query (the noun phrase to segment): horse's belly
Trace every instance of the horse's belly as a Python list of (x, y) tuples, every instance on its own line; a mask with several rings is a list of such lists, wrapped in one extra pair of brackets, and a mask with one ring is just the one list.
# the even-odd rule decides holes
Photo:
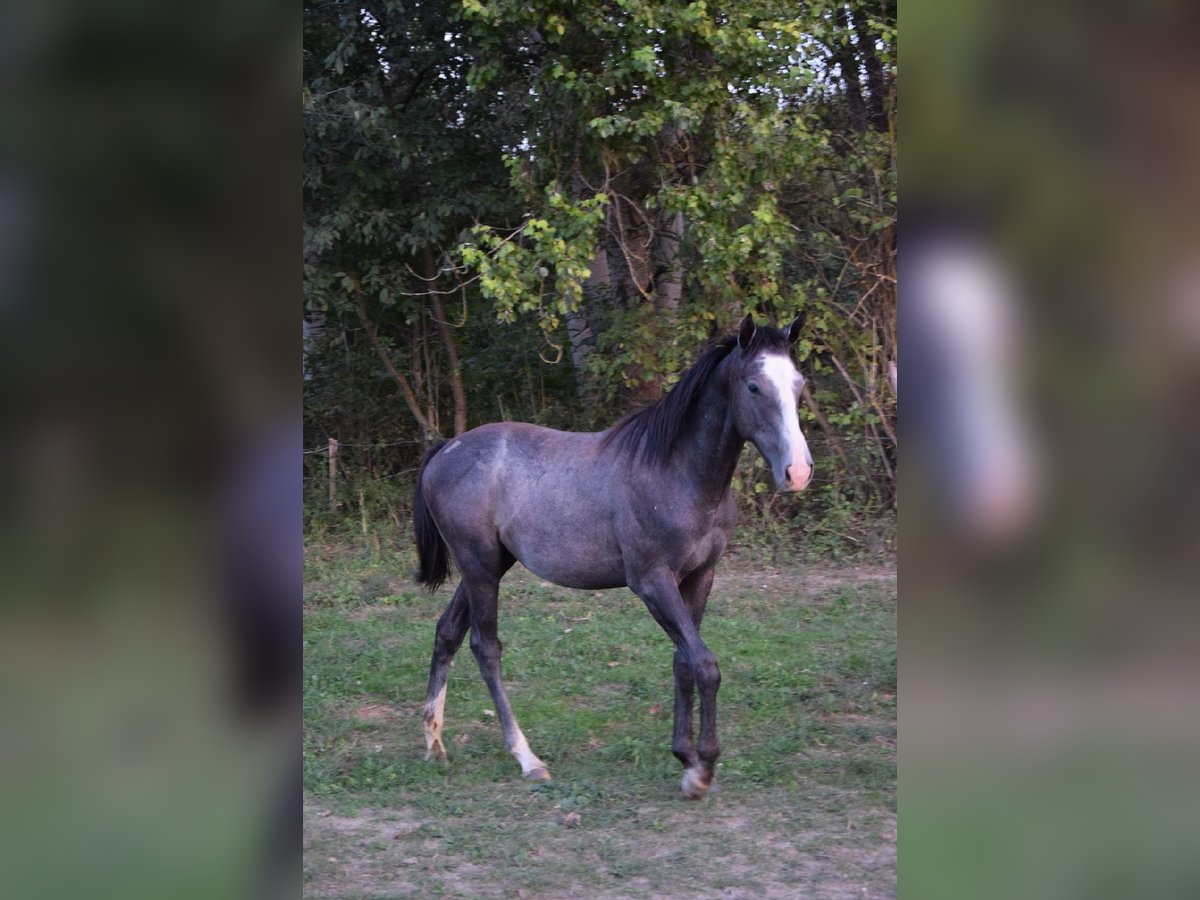
[(626, 581), (623, 571), (604, 569), (587, 570), (574, 567), (556, 565), (555, 561), (539, 558), (528, 561), (522, 560), (523, 564), (532, 572), (545, 580), (558, 585), (570, 588), (592, 590), (615, 588), (624, 586)]
[(618, 546), (603, 535), (603, 529), (598, 527), (592, 530), (571, 528), (540, 528), (526, 531), (519, 535), (508, 535), (505, 543), (508, 548), (525, 567), (545, 580), (567, 587), (583, 589), (601, 589), (619, 587), (625, 585), (625, 568)]

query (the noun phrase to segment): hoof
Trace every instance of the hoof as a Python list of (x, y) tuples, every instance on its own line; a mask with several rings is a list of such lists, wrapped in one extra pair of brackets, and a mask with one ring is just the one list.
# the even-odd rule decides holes
[(710, 790), (711, 782), (711, 777), (706, 778), (697, 770), (689, 768), (685, 770), (681, 784), (681, 791), (684, 798), (694, 800), (699, 800), (704, 798)]
[(432, 744), (428, 746), (424, 757), (426, 761), (430, 761), (437, 760), (443, 762), (447, 761), (447, 753), (440, 739), (435, 739)]
[(547, 767), (543, 766), (531, 770), (523, 774), (524, 778), (532, 782), (545, 782), (552, 779)]

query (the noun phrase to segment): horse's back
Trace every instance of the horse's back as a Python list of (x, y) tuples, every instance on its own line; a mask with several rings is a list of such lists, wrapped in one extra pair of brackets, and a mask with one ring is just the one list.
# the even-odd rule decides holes
[(526, 423), (501, 422), (482, 425), (450, 440), (430, 462), (422, 482), (433, 493), (466, 493), (479, 499), (481, 491), (493, 491), (499, 488), (510, 492), (524, 487), (524, 483), (550, 475), (569, 476), (594, 459), (599, 443), (599, 434), (560, 431)]

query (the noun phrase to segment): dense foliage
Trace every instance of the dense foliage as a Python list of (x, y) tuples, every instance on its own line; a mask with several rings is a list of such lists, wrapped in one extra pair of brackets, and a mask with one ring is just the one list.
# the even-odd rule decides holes
[[(859, 525), (889, 511), (895, 502), (895, 396), (886, 374), (895, 356), (895, 6), (889, 1), (730, 4), (621, 0), (588, 4), (505, 1), (311, 3), (305, 12), (304, 100), (305, 181), (306, 446), (318, 451), (331, 436), (342, 442), (340, 495), (363, 514), (384, 481), (404, 485), (425, 440), (503, 417), (579, 429), (604, 427), (632, 405), (653, 402), (710, 340), (749, 311), (778, 323), (806, 311), (808, 325), (797, 355), (809, 382), (801, 414), (820, 479), (804, 497), (784, 503), (772, 497), (748, 453), (737, 483), (752, 515), (768, 525), (797, 519)], [(312, 509), (326, 496), (324, 457), (309, 455)]]

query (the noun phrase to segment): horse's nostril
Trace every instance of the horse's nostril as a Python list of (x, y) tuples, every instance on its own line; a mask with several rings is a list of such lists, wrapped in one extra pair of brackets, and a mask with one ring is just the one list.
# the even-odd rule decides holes
[(785, 467), (785, 480), (787, 483), (791, 483), (793, 479), (791, 473), (791, 465)]

